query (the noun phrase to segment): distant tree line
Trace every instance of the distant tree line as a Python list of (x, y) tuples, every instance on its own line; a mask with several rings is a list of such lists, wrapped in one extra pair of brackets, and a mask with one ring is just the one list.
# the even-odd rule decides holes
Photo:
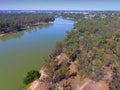
[(46, 13), (48, 14), (44, 13), (0, 13), (0, 34), (5, 33), (20, 31), (28, 28), (29, 27), (41, 24), (47, 23), (51, 21), (54, 21), (54, 15), (52, 14), (50, 14)]
[(61, 13), (60, 16), (64, 17), (62, 18), (72, 19), (76, 21), (82, 18), (84, 18), (85, 15), (81, 13)]

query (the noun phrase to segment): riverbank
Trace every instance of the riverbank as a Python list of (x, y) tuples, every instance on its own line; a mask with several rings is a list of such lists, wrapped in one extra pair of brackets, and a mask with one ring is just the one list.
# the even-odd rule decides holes
[(13, 33), (25, 30), (30, 29), (32, 27), (42, 25), (53, 24), (53, 22), (39, 22), (34, 24), (28, 25), (25, 26), (24, 24), (24, 28), (22, 28), (18, 31), (19, 30), (15, 30), (12, 32), (2, 33), (1, 32), (0, 37), (2, 37), (11, 33)]
[[(56, 41), (62, 41), (64, 38), (66, 34), (66, 30), (72, 30), (73, 26), (74, 25), (67, 25), (52, 24), (48, 25), (35, 26), (27, 30), (25, 30), (15, 33), (11, 33), (0, 38), (0, 48), (2, 52), (0, 52), (0, 63), (1, 69), (0, 67), (1, 72), (0, 77), (0, 85), (2, 85), (0, 88), (0, 90), (17, 90), (23, 86), (23, 79), (27, 72), (34, 69), (37, 70), (41, 67), (42, 67), (43, 61), (43, 57), (44, 57), (48, 56), (55, 46)], [(55, 22), (71, 22), (71, 20), (67, 20), (60, 18), (55, 18)], [(9, 77), (6, 76), (9, 75)], [(7, 72), (5, 71), (8, 70)], [(21, 66), (22, 64), (22, 68)]]
[[(116, 30), (116, 32), (114, 32), (114, 25), (115, 25), (119, 26), (119, 22), (118, 20), (118, 24), (114, 23), (114, 18), (109, 24), (108, 22), (110, 21), (106, 20), (105, 19), (104, 24), (102, 18), (101, 20), (91, 19), (84, 19), (76, 24), (74, 28), (71, 32), (67, 32), (67, 35), (61, 44), (59, 43), (53, 52), (48, 57), (44, 59), (45, 64), (44, 65), (46, 69), (45, 72), (46, 72), (48, 77), (43, 81), (37, 80), (32, 84), (34, 88), (30, 88), (30, 90), (97, 90), (110, 90), (113, 88), (119, 89), (120, 76), (119, 71), (119, 61), (117, 61), (119, 53), (118, 51), (117, 51), (120, 44), (119, 42), (120, 40), (120, 32), (118, 27)], [(62, 55), (60, 54), (65, 53), (68, 58), (62, 59), (58, 59), (61, 57), (57, 54)], [(113, 29), (109, 30), (109, 25)], [(43, 85), (45, 88), (41, 88)], [(114, 57), (113, 59), (114, 55), (116, 55), (115, 58)], [(101, 25), (103, 26), (101, 29)], [(110, 49), (114, 47), (114, 49)], [(46, 86), (50, 86), (48, 87), (46, 88)], [(108, 27), (105, 26), (108, 25)]]
[[(103, 80), (97, 81), (97, 82), (92, 80), (88, 78), (82, 78), (79, 73), (77, 69), (76, 70), (76, 66), (77, 62), (76, 61), (74, 62), (70, 62), (70, 66), (68, 66), (69, 68), (69, 73), (68, 78), (66, 78), (56, 83), (48, 82), (45, 81), (47, 77), (50, 77), (46, 74), (45, 69), (46, 68), (41, 68), (39, 72), (41, 75), (39, 79), (32, 82), (27, 89), (28, 90), (52, 90), (50, 89), (55, 88), (55, 90), (57, 89), (58, 90), (97, 90), (95, 89), (100, 90), (109, 90), (109, 88), (108, 83), (107, 83)], [(58, 63), (63, 63), (66, 58), (68, 59), (68, 58), (65, 53), (62, 53), (58, 56), (57, 57), (58, 61), (59, 59)]]

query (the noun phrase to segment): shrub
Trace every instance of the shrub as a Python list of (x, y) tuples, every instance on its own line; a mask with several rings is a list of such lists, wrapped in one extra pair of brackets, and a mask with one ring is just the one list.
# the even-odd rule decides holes
[(26, 84), (26, 85), (32, 82), (40, 77), (40, 76), (39, 72), (35, 70), (32, 70), (28, 72), (24, 79), (24, 84)]

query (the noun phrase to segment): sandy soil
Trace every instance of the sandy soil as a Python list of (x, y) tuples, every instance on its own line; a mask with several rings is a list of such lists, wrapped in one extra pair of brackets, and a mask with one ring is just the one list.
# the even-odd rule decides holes
[(28, 90), (36, 90), (37, 86), (39, 85), (39, 81), (35, 80), (31, 85)]
[(108, 84), (104, 81), (100, 80), (102, 81), (96, 82), (94, 82), (92, 81), (86, 85), (86, 87), (82, 90), (109, 90)]
[[(30, 88), (29, 86), (28, 90), (45, 90), (44, 86), (45, 88), (45, 83), (41, 82), (43, 81), (40, 81), (47, 77), (46, 73), (44, 72), (44, 68), (43, 68), (39, 71), (41, 75), (39, 79), (34, 81), (35, 82), (31, 83)], [(41, 86), (42, 86), (42, 87), (41, 88)], [(47, 90), (47, 89), (46, 88), (46, 90)]]
[[(66, 89), (68, 90), (109, 90), (108, 84), (104, 81), (100, 80), (102, 81), (96, 82), (91, 80), (87, 78), (83, 79), (81, 79), (80, 75), (77, 73), (79, 73), (76, 68), (76, 62), (71, 62), (71, 64), (69, 68), (70, 68), (70, 74), (75, 72), (78, 74), (75, 76), (71, 77), (67, 79), (65, 79), (56, 84), (58, 86), (59, 90), (63, 90), (63, 88), (64, 86), (70, 89)], [(28, 90), (49, 90), (49, 89), (51, 85), (50, 83), (46, 83), (41, 81), (43, 79), (48, 76), (45, 74), (47, 73), (45, 73), (43, 68), (40, 70), (41, 76), (42, 77), (38, 78), (40, 79), (33, 82)], [(60, 61), (58, 62), (60, 63), (65, 59), (67, 58), (66, 54), (62, 53), (60, 53), (62, 54), (57, 57)]]

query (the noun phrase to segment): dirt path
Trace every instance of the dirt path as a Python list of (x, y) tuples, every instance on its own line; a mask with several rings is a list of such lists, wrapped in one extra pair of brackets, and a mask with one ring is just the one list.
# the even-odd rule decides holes
[(78, 90), (83, 90), (88, 84), (92, 82), (90, 79), (89, 81), (85, 82), (82, 86), (78, 86), (77, 89)]

